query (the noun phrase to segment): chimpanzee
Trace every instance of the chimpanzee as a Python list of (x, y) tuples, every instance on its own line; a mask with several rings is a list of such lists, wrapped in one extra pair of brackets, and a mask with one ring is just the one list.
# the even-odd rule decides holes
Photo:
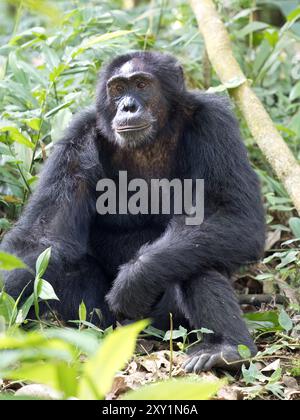
[[(191, 354), (184, 368), (189, 372), (199, 372), (223, 366), (240, 358), (237, 348), (239, 344), (247, 345), (254, 355), (256, 348), (241, 317), (240, 309), (229, 279), (238, 268), (259, 259), (264, 247), (265, 230), (264, 215), (258, 179), (250, 165), (240, 135), (237, 122), (226, 99), (221, 96), (186, 90), (182, 68), (174, 57), (166, 54), (138, 51), (117, 57), (102, 70), (97, 90), (95, 109), (88, 109), (77, 116), (44, 166), (38, 186), (17, 224), (4, 238), (2, 249), (19, 256), (33, 270), (38, 255), (48, 247), (52, 249), (51, 260), (44, 277), (51, 283), (60, 299), (53, 307), (64, 320), (76, 319), (79, 304), (84, 301), (90, 313), (97, 307), (101, 313), (101, 326), (106, 327), (118, 320), (134, 320), (149, 316), (157, 328), (169, 330), (169, 313), (173, 314), (174, 326), (184, 325), (191, 329), (207, 328), (214, 334), (205, 334), (202, 342), (191, 347)], [(204, 180), (204, 221), (198, 225), (188, 225), (183, 214), (164, 214), (160, 211), (155, 214), (124, 214), (118, 211), (100, 215), (96, 208), (98, 180), (111, 179), (118, 185), (118, 174), (125, 170), (129, 179), (143, 179), (148, 185), (152, 179)], [(5, 273), (5, 289), (16, 298), (29, 282), (24, 295), (32, 292), (32, 274), (24, 269)]]

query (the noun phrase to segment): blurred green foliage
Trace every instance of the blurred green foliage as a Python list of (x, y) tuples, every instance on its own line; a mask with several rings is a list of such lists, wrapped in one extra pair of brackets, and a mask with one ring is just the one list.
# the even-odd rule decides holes
[[(206, 89), (226, 93), (208, 62), (196, 21), (187, 1), (181, 0), (162, 0), (140, 1), (134, 9), (126, 8), (130, 2), (118, 0), (38, 0), (7, 0), (0, 3), (1, 24), (0, 29), (0, 229), (3, 234), (18, 217), (29, 196), (35, 187), (41, 165), (51, 152), (54, 144), (63, 134), (73, 115), (81, 109), (94, 104), (97, 76), (103, 63), (119, 54), (138, 49), (154, 49), (176, 55), (183, 65), (189, 88)], [(235, 55), (283, 137), (300, 162), (300, 9), (298, 1), (225, 0), (216, 3), (230, 33)], [(32, 305), (38, 314), (39, 299), (55, 298), (55, 293), (42, 279), (40, 273), (49, 255), (45, 255), (38, 261), (35, 292), (22, 308), (0, 288), (0, 333), (6, 330), (6, 335), (0, 339), (1, 358), (0, 367), (3, 377), (20, 379), (23, 373), (10, 368), (18, 361), (25, 370), (27, 363), (38, 363), (38, 369), (28, 369), (25, 378), (47, 383), (55, 377), (50, 384), (67, 396), (81, 396), (76, 379), (83, 370), (77, 358), (83, 353), (95, 361), (98, 342), (89, 336), (85, 339), (92, 345), (88, 350), (83, 343), (81, 332), (77, 332), (69, 340), (65, 335), (74, 333), (61, 329), (62, 337), (57, 337), (57, 329), (49, 341), (45, 332), (21, 335), (18, 328), (25, 320)], [(290, 313), (299, 312), (299, 305), (295, 298), (300, 282), (300, 220), (289, 197), (253, 140), (242, 118), (238, 113), (242, 133), (246, 143), (251, 161), (262, 182), (269, 234), (265, 260), (249, 274), (243, 273), (260, 285), (262, 291), (268, 290), (278, 291), (278, 280), (285, 282)], [(289, 333), (293, 324), (287, 312), (268, 312), (248, 317), (249, 325), (264, 332)], [(88, 328), (88, 332), (102, 337), (103, 333), (86, 321), (86, 310), (83, 302), (79, 309), (79, 328)], [(244, 369), (245, 382), (256, 385), (265, 379), (252, 364), (249, 369)], [(104, 391), (94, 377), (91, 386), (85, 384), (85, 391), (92, 398), (102, 398), (109, 386)], [(0, 268), (11, 269), (23, 264), (4, 253), (0, 254)], [(272, 378), (264, 388), (278, 396), (283, 394)], [(59, 380), (55, 373), (58, 366), (65, 375), (65, 380)], [(134, 334), (126, 353), (129, 358), (133, 351)], [(135, 397), (150, 398), (154, 391), (150, 390)], [(94, 367), (92, 360), (85, 369), (92, 374)], [(32, 343), (39, 342), (38, 351), (33, 351)], [(168, 392), (168, 388), (157, 387), (157, 392)], [(5, 340), (11, 340), (9, 352)], [(180, 331), (184, 341), (187, 333)], [(108, 384), (113, 379), (109, 371)], [(281, 373), (276, 370), (276, 381)], [(179, 389), (173, 383), (170, 389)], [(99, 366), (104, 369), (103, 360)]]

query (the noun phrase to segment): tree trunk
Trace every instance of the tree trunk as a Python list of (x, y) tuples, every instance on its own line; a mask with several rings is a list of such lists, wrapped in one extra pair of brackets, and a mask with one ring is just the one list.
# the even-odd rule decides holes
[(212, 0), (189, 0), (198, 22), (199, 29), (203, 36), (210, 61), (222, 83), (226, 86), (234, 86), (233, 88), (229, 88), (229, 92), (236, 102), (243, 115), (254, 138), (278, 177), (282, 181), (292, 200), (299, 214), (300, 214), (300, 167), (296, 159), (287, 145), (275, 127), (269, 115), (259, 99), (251, 88), (247, 80), (233, 54), (229, 35), (218, 13)]

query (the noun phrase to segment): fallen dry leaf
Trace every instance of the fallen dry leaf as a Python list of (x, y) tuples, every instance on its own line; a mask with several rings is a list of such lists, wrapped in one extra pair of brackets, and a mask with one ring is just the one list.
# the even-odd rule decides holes
[(241, 388), (232, 386), (225, 386), (218, 392), (217, 397), (218, 400), (242, 400), (243, 398), (243, 394)]
[(269, 364), (262, 369), (261, 370), (262, 372), (266, 372), (275, 371), (280, 367), (280, 359), (276, 359), (275, 361)]
[(283, 382), (286, 387), (295, 390), (300, 391), (300, 388), (296, 379), (293, 377), (286, 375), (284, 375), (282, 379)]

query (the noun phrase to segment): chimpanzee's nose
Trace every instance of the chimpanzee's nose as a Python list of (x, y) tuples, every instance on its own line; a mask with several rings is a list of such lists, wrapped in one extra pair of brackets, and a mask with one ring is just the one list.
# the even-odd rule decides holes
[(137, 111), (138, 107), (137, 103), (136, 102), (133, 98), (127, 97), (129, 98), (124, 98), (122, 105), (122, 111), (127, 112), (135, 113)]

